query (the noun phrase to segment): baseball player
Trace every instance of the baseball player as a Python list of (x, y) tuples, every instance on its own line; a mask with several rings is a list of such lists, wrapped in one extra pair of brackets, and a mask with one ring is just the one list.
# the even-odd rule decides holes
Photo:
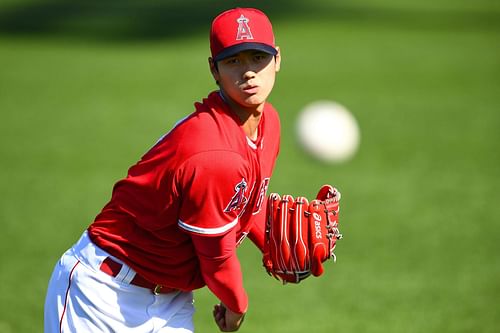
[(242, 274), (236, 250), (247, 235), (262, 250), (264, 246), (266, 192), (279, 150), (280, 126), (277, 111), (266, 101), (274, 86), (276, 74), (280, 68), (280, 51), (275, 42), (271, 23), (263, 12), (250, 8), (237, 8), (223, 12), (213, 20), (210, 33), (210, 70), (219, 88), (195, 105), (195, 110), (158, 141), (135, 165), (131, 166), (126, 177), (115, 184), (111, 198), (73, 247), (64, 254), (56, 265), (49, 283), (45, 305), (45, 332), (193, 332), (193, 290), (207, 286), (220, 301), (213, 309), (214, 319), (221, 332), (238, 331), (248, 309), (248, 299), (243, 285)]

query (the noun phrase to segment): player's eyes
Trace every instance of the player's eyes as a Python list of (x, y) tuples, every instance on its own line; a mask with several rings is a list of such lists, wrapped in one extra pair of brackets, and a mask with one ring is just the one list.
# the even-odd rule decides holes
[(263, 53), (259, 53), (254, 55), (254, 59), (260, 61), (265, 60), (267, 58), (267, 54)]
[(253, 54), (252, 55), (251, 53), (250, 58), (241, 58), (238, 56), (229, 57), (221, 61), (226, 65), (238, 65), (242, 63), (243, 62), (250, 61), (260, 63), (266, 61), (270, 55), (266, 53), (262, 52), (258, 52)]
[(228, 58), (224, 60), (224, 63), (229, 65), (232, 64), (237, 64), (239, 63), (239, 59), (235, 57), (230, 57), (232, 58)]

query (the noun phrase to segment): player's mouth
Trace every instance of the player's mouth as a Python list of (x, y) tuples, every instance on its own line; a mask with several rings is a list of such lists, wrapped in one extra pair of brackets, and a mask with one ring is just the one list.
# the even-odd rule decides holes
[(256, 94), (258, 92), (259, 88), (258, 86), (251, 85), (247, 85), (242, 88), (243, 91), (248, 94)]

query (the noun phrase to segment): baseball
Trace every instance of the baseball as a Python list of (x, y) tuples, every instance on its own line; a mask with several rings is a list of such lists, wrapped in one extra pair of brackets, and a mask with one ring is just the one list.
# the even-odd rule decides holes
[(335, 163), (346, 161), (353, 157), (359, 147), (360, 136), (358, 124), (355, 118), (344, 106), (332, 101), (316, 101), (304, 107), (300, 113), (297, 120), (297, 134), (298, 140), (302, 147), (312, 156), (324, 162)]

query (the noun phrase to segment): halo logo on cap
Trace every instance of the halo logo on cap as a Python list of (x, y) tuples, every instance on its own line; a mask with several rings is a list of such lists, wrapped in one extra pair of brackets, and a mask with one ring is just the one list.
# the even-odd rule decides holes
[(253, 40), (254, 39), (251, 32), (249, 25), (248, 26), (249, 19), (247, 18), (242, 14), (237, 20), (238, 24), (238, 27), (236, 40), (240, 40), (247, 39)]
[(263, 12), (254, 8), (235, 8), (226, 11), (220, 14), (213, 20), (210, 32), (210, 46), (212, 57), (216, 62), (233, 55), (246, 50), (257, 50), (271, 54), (276, 56), (275, 40), (271, 22)]

